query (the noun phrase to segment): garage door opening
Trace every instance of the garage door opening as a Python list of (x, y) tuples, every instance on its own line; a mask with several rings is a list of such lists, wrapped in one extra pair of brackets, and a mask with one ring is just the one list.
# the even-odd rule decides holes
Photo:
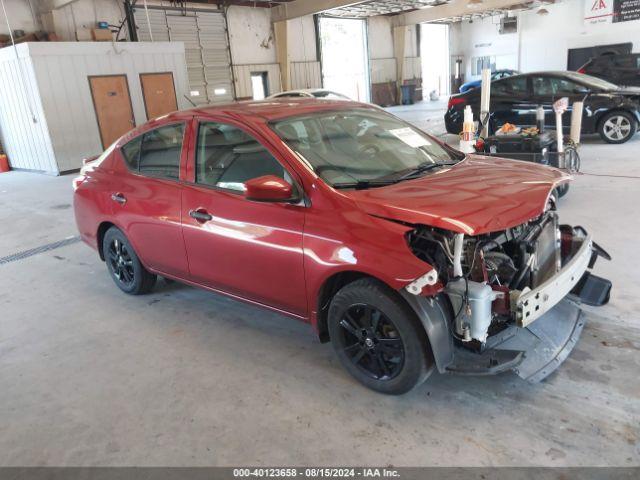
[(449, 25), (439, 24), (420, 24), (420, 47), (422, 59), (422, 67), (423, 89), (426, 99), (430, 96), (431, 92), (435, 92), (439, 96), (444, 96), (449, 95), (449, 78), (450, 74), (449, 47)]
[(268, 80), (268, 72), (251, 72), (251, 80), (253, 96), (253, 100), (260, 100), (264, 99), (269, 95)]
[(323, 84), (324, 88), (341, 93), (355, 100), (366, 102), (370, 102), (370, 89), (366, 29), (366, 24), (365, 20), (320, 17), (320, 37), (322, 61)]

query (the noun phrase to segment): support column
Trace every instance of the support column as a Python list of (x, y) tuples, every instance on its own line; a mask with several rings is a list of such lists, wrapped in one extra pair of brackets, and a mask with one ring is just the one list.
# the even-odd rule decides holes
[(289, 21), (285, 20), (273, 23), (275, 39), (276, 55), (277, 61), (280, 67), (281, 79), (281, 87), (283, 91), (290, 90), (291, 86), (290, 68), (291, 64), (289, 50)]
[(406, 35), (408, 27), (404, 25), (402, 26), (397, 26), (393, 28), (394, 54), (396, 65), (396, 78), (397, 100), (398, 104), (402, 104), (402, 91), (401, 87), (403, 83), (404, 73), (404, 63), (406, 48)]

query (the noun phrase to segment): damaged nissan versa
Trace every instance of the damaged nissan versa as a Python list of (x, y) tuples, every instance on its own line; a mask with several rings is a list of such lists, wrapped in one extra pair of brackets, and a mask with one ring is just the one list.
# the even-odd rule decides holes
[(77, 224), (83, 240), (98, 251), (116, 285), (129, 295), (150, 292), (158, 275), (217, 292), (309, 322), (323, 342), (331, 342), (343, 366), (361, 383), (381, 393), (403, 394), (421, 383), (433, 372), (468, 375), (490, 375), (511, 371), (532, 383), (542, 380), (558, 367), (574, 347), (585, 324), (580, 305), (605, 305), (612, 283), (591, 273), (597, 257), (610, 258), (584, 227), (561, 224), (553, 190), (572, 179), (560, 170), (525, 162), (463, 154), (375, 106), (353, 102), (304, 99), (280, 99), (201, 108), (168, 114), (125, 134), (96, 159), (87, 162), (74, 182), (74, 204)]

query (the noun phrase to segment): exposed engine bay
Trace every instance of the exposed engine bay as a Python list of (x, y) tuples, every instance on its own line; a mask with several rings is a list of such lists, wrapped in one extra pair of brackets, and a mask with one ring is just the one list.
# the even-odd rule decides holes
[(473, 351), (481, 351), (486, 347), (488, 340), (511, 327), (526, 327), (545, 314), (571, 293), (579, 301), (599, 305), (607, 303), (611, 286), (608, 281), (587, 273), (598, 255), (611, 259), (582, 228), (559, 224), (557, 212), (550, 208), (538, 217), (520, 225), (501, 231), (475, 236), (471, 236), (426, 226), (418, 226), (407, 234), (407, 241), (414, 255), (435, 268), (429, 285), (435, 284), (434, 275), (449, 299), (453, 311), (451, 331), (458, 345)]

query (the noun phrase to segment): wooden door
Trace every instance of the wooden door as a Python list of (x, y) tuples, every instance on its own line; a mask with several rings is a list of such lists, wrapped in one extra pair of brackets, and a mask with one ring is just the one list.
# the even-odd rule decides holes
[(177, 110), (177, 102), (172, 72), (165, 73), (150, 73), (140, 74), (140, 78), (143, 94), (147, 119), (150, 120)]
[(126, 75), (108, 75), (104, 76), (89, 76), (89, 81), (103, 148), (106, 148), (125, 133), (135, 127), (135, 123)]

